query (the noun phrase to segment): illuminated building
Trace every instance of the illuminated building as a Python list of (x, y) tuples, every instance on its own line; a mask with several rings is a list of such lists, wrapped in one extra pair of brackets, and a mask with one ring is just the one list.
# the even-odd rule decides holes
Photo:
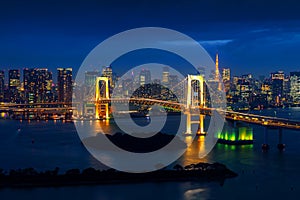
[(141, 72), (140, 70), (139, 80), (139, 84), (142, 86), (146, 84), (152, 83), (151, 82), (151, 72), (149, 70), (145, 69), (144, 68)]
[(288, 76), (284, 78), (283, 83), (283, 101), (288, 102), (292, 101), (291, 100), (290, 93), (290, 77)]
[(4, 102), (4, 97), (5, 83), (5, 75), (4, 71), (1, 70), (0, 73), (0, 102)]
[(14, 103), (18, 103), (19, 101), (19, 96), (20, 80), (20, 70), (13, 69), (15, 70), (9, 70), (9, 96), (10, 102)]
[(52, 73), (48, 71), (49, 70), (44, 68), (38, 69), (31, 69), (25, 68), (23, 71), (23, 84), (25, 95), (25, 102), (28, 103), (39, 103), (52, 102), (54, 98), (53, 96), (52, 89)]
[(168, 86), (169, 84), (169, 68), (167, 67), (163, 67), (162, 82), (162, 83), (164, 86)]
[(267, 100), (269, 103), (272, 99), (272, 97), (271, 84), (267, 82), (266, 82), (262, 84), (261, 89), (261, 94), (266, 95), (267, 99)]
[(284, 72), (282, 71), (277, 71), (279, 72), (271, 73), (271, 80), (272, 88), (271, 86), (272, 92), (272, 103), (275, 105), (281, 105), (282, 98), (283, 94), (283, 88)]
[(223, 82), (230, 81), (230, 69), (228, 68), (223, 68), (222, 71), (222, 76)]
[(69, 103), (72, 102), (72, 69), (70, 68), (59, 68), (57, 69), (58, 75), (57, 79), (58, 93), (58, 101), (61, 102)]
[(133, 92), (133, 80), (131, 78), (127, 78), (129, 79), (126, 79), (122, 81), (122, 85), (123, 95), (125, 95), (125, 97), (131, 97), (131, 96)]
[(88, 71), (86, 72), (85, 73), (85, 84), (86, 86), (90, 86), (94, 87), (95, 86), (96, 78), (100, 76), (100, 72), (98, 71)]
[(298, 103), (299, 105), (300, 101), (300, 72), (291, 72), (290, 75), (290, 96), (291, 96), (294, 103)]
[(169, 88), (171, 89), (178, 85), (179, 81), (179, 79), (177, 75), (169, 75)]
[(111, 66), (105, 66), (107, 67), (103, 67), (102, 71), (102, 75), (100, 76), (105, 77), (107, 77), (109, 82), (108, 84), (110, 91), (111, 94), (112, 90), (114, 87), (113, 73), (112, 68)]
[(284, 78), (284, 72), (282, 71), (277, 71), (279, 72), (271, 73), (271, 79), (274, 80), (283, 80)]
[(222, 71), (222, 77), (225, 89), (226, 94), (228, 91), (229, 93), (230, 87), (230, 69), (228, 68), (223, 68)]
[(253, 77), (252, 74), (243, 74), (245, 75), (241, 75), (243, 76), (241, 77), (243, 82), (252, 82), (253, 81)]
[(84, 84), (83, 87), (81, 87), (77, 85), (76, 88), (74, 85), (74, 95), (76, 95), (72, 97), (78, 99), (76, 100), (83, 99), (88, 100), (86, 101), (92, 100), (95, 95), (95, 90), (96, 78), (101, 76), (100, 71), (86, 71), (85, 74)]

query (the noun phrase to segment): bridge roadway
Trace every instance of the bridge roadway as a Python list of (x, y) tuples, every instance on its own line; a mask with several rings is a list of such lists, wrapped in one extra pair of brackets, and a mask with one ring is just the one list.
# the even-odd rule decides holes
[(112, 101), (116, 103), (120, 103), (129, 102), (150, 105), (158, 104), (159, 105), (173, 108), (174, 109), (180, 111), (184, 110), (186, 112), (199, 112), (204, 115), (212, 115), (213, 111), (216, 111), (225, 117), (228, 121), (238, 121), (253, 124), (259, 125), (272, 128), (282, 128), (289, 129), (300, 130), (300, 121), (295, 121), (287, 119), (274, 117), (257, 115), (248, 113), (243, 113), (231, 111), (226, 111), (212, 108), (208, 108), (196, 106), (192, 107), (194, 108), (187, 109), (185, 104), (181, 103), (161, 100), (145, 98), (126, 98), (128, 99), (120, 98), (116, 98), (112, 99), (102, 99), (96, 103), (111, 103)]
[[(95, 103), (102, 104), (114, 102), (115, 103), (123, 103), (128, 102), (147, 105), (153, 105), (155, 104), (163, 106), (172, 108), (175, 110), (187, 112), (199, 112), (204, 115), (212, 115), (213, 111), (216, 111), (224, 116), (227, 120), (232, 121), (238, 121), (247, 123), (251, 124), (255, 124), (267, 127), (274, 128), (280, 128), (300, 130), (300, 121), (295, 121), (287, 119), (274, 117), (257, 115), (253, 114), (230, 111), (218, 110), (218, 109), (195, 106), (192, 108), (187, 109), (185, 104), (176, 102), (155, 99), (143, 98), (116, 98), (112, 99), (102, 99), (96, 102), (90, 102)], [(12, 104), (10, 103), (0, 104), (0, 111), (6, 111), (11, 110), (19, 112), (26, 111), (52, 111), (72, 109), (76, 109), (76, 104), (80, 104), (77, 102), (73, 103), (73, 108), (71, 103), (56, 103), (44, 103), (22, 104)]]

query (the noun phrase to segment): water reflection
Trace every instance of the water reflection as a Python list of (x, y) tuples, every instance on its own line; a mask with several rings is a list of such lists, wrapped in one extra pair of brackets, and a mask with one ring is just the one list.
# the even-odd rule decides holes
[[(181, 160), (181, 164), (184, 166), (200, 162), (207, 162), (207, 157), (201, 158), (200, 160), (199, 154), (200, 156), (200, 152), (204, 152), (205, 150), (205, 136), (196, 136), (193, 141), (191, 135), (186, 137), (186, 141), (189, 145), (190, 142), (192, 142), (190, 146), (188, 147)], [(191, 139), (192, 141), (190, 141)]]

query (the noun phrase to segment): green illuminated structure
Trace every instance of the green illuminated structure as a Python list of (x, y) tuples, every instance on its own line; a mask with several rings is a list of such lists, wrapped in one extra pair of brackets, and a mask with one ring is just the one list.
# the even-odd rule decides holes
[(252, 144), (253, 142), (253, 129), (250, 127), (233, 127), (235, 128), (229, 127), (224, 127), (223, 131), (217, 134), (218, 141), (219, 143), (230, 144)]

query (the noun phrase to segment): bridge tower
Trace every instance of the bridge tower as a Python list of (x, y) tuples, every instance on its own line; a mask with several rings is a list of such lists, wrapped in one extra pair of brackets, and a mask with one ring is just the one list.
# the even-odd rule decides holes
[[(103, 99), (107, 99), (107, 101), (110, 97), (109, 92), (109, 81), (108, 77), (97, 77), (96, 79), (96, 83), (95, 100), (95, 110), (96, 110), (95, 114), (96, 119), (100, 119), (102, 118), (109, 119), (109, 103), (99, 103), (99, 100)], [(104, 96), (105, 97), (101, 96), (101, 92), (100, 83), (101, 81), (105, 83), (105, 89)]]
[[(194, 124), (198, 123), (199, 125), (198, 129), (197, 134), (204, 134), (204, 119), (205, 115), (201, 115), (200, 113), (195, 114), (191, 112), (195, 107), (199, 107), (203, 108), (205, 107), (204, 90), (204, 80), (203, 76), (199, 75), (188, 75), (187, 80), (187, 85), (186, 110), (185, 114), (187, 115), (186, 126), (186, 134), (192, 134), (191, 125)], [(198, 85), (199, 83), (199, 88), (200, 92), (196, 93), (192, 88), (192, 81), (197, 81)], [(199, 115), (199, 120), (197, 121), (192, 121), (192, 117), (196, 115)]]

